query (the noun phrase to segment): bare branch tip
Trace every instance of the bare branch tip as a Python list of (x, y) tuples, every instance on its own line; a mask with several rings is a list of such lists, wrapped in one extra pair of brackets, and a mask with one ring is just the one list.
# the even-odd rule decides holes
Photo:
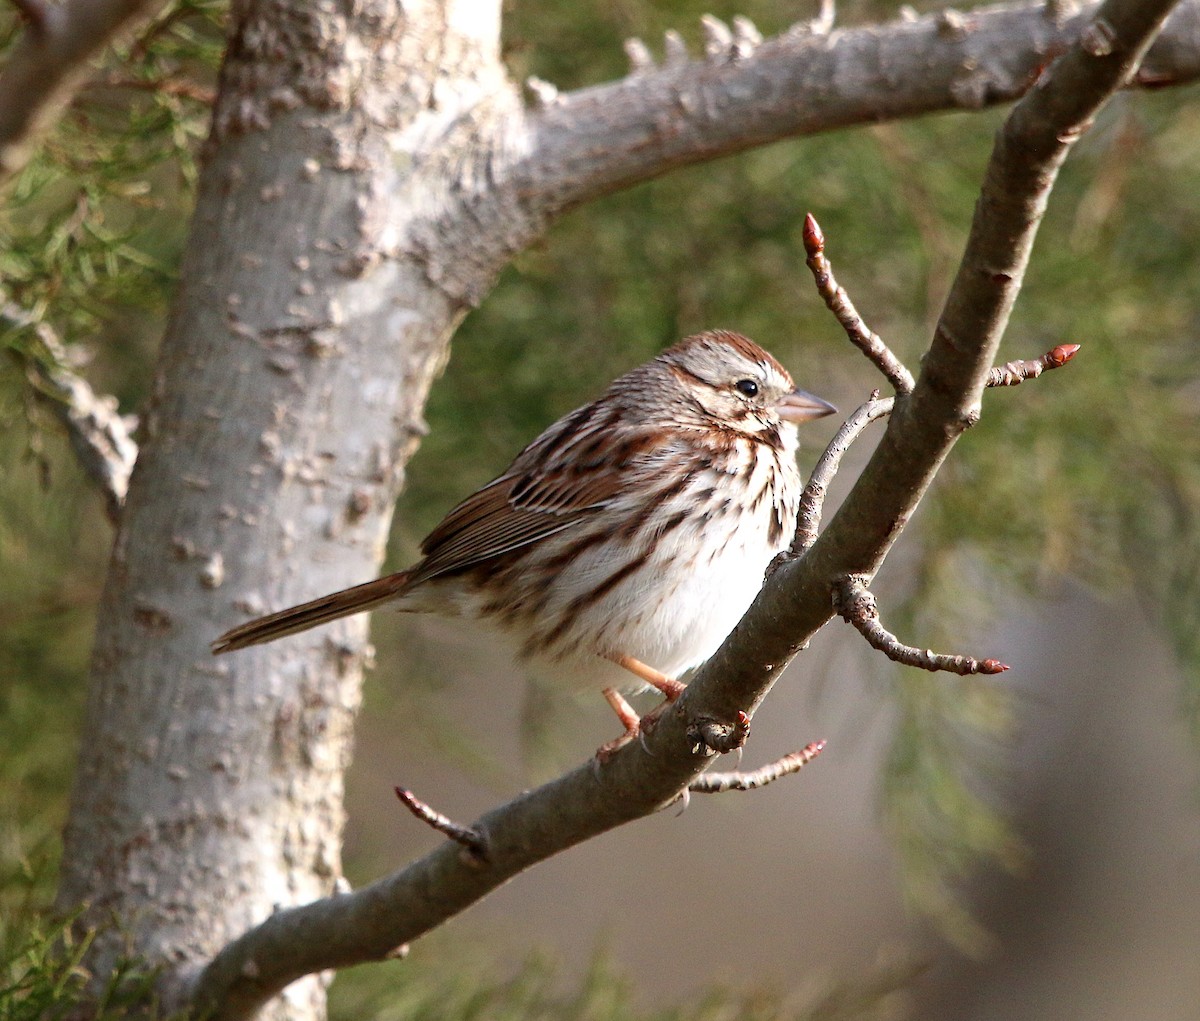
[(1055, 347), (1037, 359), (1016, 360), (990, 369), (986, 382), (987, 387), (1015, 386), (1027, 380), (1037, 378), (1045, 371), (1062, 367), (1074, 358), (1080, 348), (1080, 344), (1063, 344)]
[(1010, 668), (996, 659), (978, 660), (970, 656), (941, 654), (906, 645), (881, 624), (875, 598), (861, 577), (847, 576), (834, 586), (832, 597), (835, 610), (862, 635), (869, 645), (895, 662), (933, 672), (944, 671), (963, 676), (978, 674), (998, 674)]
[(393, 788), (397, 797), (416, 818), (464, 848), (472, 862), (479, 865), (486, 864), (490, 857), (488, 844), (485, 837), (479, 830), (455, 822), (420, 799), (410, 790), (397, 786)]
[(1047, 359), (1053, 367), (1060, 367), (1073, 359), (1080, 349), (1081, 345), (1077, 344), (1061, 344), (1052, 349), (1047, 355)]
[(807, 255), (811, 258), (824, 253), (825, 239), (818, 222), (810, 212), (805, 215), (802, 234), (802, 239)]
[(732, 791), (749, 791), (765, 786), (783, 777), (796, 773), (818, 756), (827, 743), (823, 739), (807, 745), (798, 751), (792, 752), (771, 763), (751, 771), (736, 771), (706, 774), (696, 778), (683, 792), (685, 800), (688, 792), (716, 794)]

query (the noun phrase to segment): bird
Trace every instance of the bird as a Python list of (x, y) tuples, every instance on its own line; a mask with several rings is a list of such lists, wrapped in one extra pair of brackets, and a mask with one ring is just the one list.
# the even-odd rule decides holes
[[(504, 472), (453, 508), (420, 544), (421, 558), (409, 568), (234, 626), (211, 644), (218, 655), (289, 636), (352, 614), (383, 606), (473, 620), (514, 645), (518, 660), (550, 683), (600, 686), (626, 731), (599, 751), (607, 755), (640, 732), (685, 689), (677, 678), (710, 658), (758, 594), (771, 561), (792, 541), (803, 483), (796, 461), (798, 425), (836, 412), (834, 405), (796, 386), (785, 367), (767, 351), (740, 333), (716, 328), (687, 337), (612, 382), (599, 398), (561, 417), (522, 450)], [(657, 711), (640, 720), (620, 691), (655, 688), (666, 698)]]

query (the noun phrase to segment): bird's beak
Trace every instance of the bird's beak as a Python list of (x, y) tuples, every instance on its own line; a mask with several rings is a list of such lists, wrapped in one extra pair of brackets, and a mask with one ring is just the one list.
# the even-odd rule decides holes
[(797, 424), (834, 414), (838, 411), (831, 403), (803, 390), (797, 389), (782, 397), (776, 405), (776, 410), (783, 420)]

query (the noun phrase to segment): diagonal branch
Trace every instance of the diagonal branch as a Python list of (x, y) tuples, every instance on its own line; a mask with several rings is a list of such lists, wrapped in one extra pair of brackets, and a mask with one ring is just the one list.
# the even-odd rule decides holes
[(70, 100), (88, 72), (88, 62), (134, 21), (148, 17), (165, 4), (165, 0), (70, 0), (64, 3), (27, 3), (20, 5), (30, 25), (0, 73), (0, 182), (20, 169), (26, 162), (39, 133), (47, 127)]
[(1072, 46), (1010, 115), (994, 149), (961, 268), (914, 391), (896, 403), (888, 428), (869, 464), (825, 532), (802, 557), (778, 567), (743, 620), (643, 742), (629, 742), (598, 771), (583, 766), (486, 814), (469, 828), (488, 835), (489, 862), (467, 864), (459, 846), (448, 841), (400, 871), (358, 891), (278, 913), (224, 948), (198, 977), (193, 990), (198, 1006), (222, 1021), (248, 1017), (289, 982), (311, 972), (382, 958), (466, 908), (520, 871), (564, 849), (671, 802), (709, 765), (712, 756), (695, 752), (687, 734), (701, 720), (725, 721), (731, 727), (762, 700), (781, 670), (832, 615), (830, 595), (837, 580), (852, 573), (871, 579), (958, 436), (978, 415), (980, 397), (1016, 295), (1047, 198), (1065, 154), (1109, 97), (1126, 83), (1171, 7), (1171, 0), (1106, 0), (1082, 45)]
[[(624, 80), (567, 93), (542, 88), (549, 100), (525, 116), (518, 130), (531, 136), (510, 150), (523, 152), (510, 167), (512, 192), (538, 210), (558, 211), (683, 166), (790, 137), (953, 110), (974, 110), (1010, 102), (1025, 94), (1049, 61), (1072, 45), (1097, 12), (1099, 4), (1053, 5), (1038, 1), (977, 8), (966, 13), (946, 10), (915, 18), (818, 34), (807, 23), (751, 47), (730, 32), (726, 48), (709, 45), (705, 58), (688, 60), (675, 34), (668, 35), (665, 63), (655, 67), (647, 47), (639, 48), (635, 71)], [(1200, 2), (1190, 0), (1179, 7), (1134, 84), (1157, 86), (1187, 82), (1200, 76)]]

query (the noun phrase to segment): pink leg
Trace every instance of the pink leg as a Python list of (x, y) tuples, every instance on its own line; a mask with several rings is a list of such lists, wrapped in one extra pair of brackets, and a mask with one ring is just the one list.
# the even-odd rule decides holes
[(625, 732), (619, 737), (600, 746), (596, 752), (596, 760), (602, 764), (632, 739), (640, 734), (641, 726), (641, 719), (625, 698), (614, 688), (608, 687), (603, 690), (604, 696), (615, 712), (625, 728)]
[(665, 702), (641, 719), (622, 695), (614, 688), (604, 688), (604, 695), (625, 727), (625, 733), (616, 739), (601, 746), (597, 751), (597, 760), (603, 763), (634, 737), (651, 730), (665, 709), (679, 698), (687, 686), (630, 656), (621, 655), (609, 657), (613, 662), (663, 693)]
[(674, 679), (630, 656), (621, 655), (611, 657), (611, 661), (632, 673), (661, 692), (668, 702), (674, 702), (682, 693), (687, 686)]

